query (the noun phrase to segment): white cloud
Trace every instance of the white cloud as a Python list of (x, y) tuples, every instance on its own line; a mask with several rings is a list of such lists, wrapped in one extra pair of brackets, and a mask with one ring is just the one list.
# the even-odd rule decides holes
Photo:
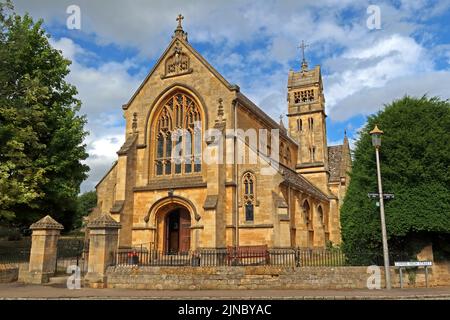
[(409, 76), (400, 76), (386, 82), (384, 86), (380, 87), (369, 87), (363, 88), (353, 94), (346, 97), (338, 103), (335, 109), (332, 110), (331, 115), (336, 121), (343, 121), (357, 114), (368, 115), (382, 109), (384, 104), (387, 104), (406, 95), (420, 97), (426, 94), (429, 96), (437, 96), (443, 99), (448, 99), (450, 96), (450, 90), (448, 85), (450, 82), (450, 71), (431, 71), (431, 72)]
[(120, 111), (123, 103), (127, 102), (129, 98), (137, 88), (143, 75), (131, 76), (128, 72), (129, 69), (137, 65), (130, 60), (126, 60), (120, 63), (116, 62), (106, 62), (102, 63), (97, 67), (88, 67), (79, 62), (87, 55), (93, 55), (73, 42), (73, 40), (66, 38), (62, 38), (58, 40), (51, 40), (51, 44), (56, 48), (62, 51), (64, 56), (72, 60), (71, 71), (67, 78), (68, 81), (76, 86), (82, 99), (83, 105), (81, 111), (89, 115), (97, 115), (104, 112), (114, 112), (114, 110)]
[(117, 155), (116, 153), (124, 142), (124, 135), (121, 129), (119, 134), (109, 134), (99, 137), (94, 140), (88, 141), (88, 148), (89, 158), (85, 162), (91, 169), (89, 179), (83, 183), (82, 189), (86, 191), (88, 190), (92, 190), (96, 184), (106, 173), (117, 159)]
[[(344, 71), (340, 66), (337, 71), (329, 74), (326, 78), (327, 107), (331, 117), (342, 119), (343, 114), (350, 116), (356, 115), (358, 113), (351, 113), (349, 109), (341, 110), (347, 107), (341, 102), (345, 99), (357, 93), (367, 92), (370, 88), (381, 88), (385, 87), (387, 83), (396, 78), (418, 74), (432, 70), (433, 64), (431, 60), (426, 56), (426, 51), (411, 38), (398, 35), (392, 35), (373, 44), (372, 46), (363, 48), (353, 48), (336, 58), (330, 64), (330, 68), (333, 72), (333, 65), (339, 65), (342, 60), (347, 67)], [(326, 61), (325, 67), (330, 62)], [(361, 110), (366, 110), (360, 106)]]
[(124, 135), (122, 109), (122, 104), (128, 101), (130, 97), (138, 87), (143, 78), (142, 74), (131, 76), (127, 71), (136, 65), (128, 59), (121, 63), (113, 62), (105, 62), (96, 67), (87, 67), (79, 61), (94, 54), (82, 48), (69, 38), (62, 38), (58, 40), (51, 40), (51, 44), (56, 48), (62, 51), (65, 57), (72, 60), (71, 71), (66, 80), (78, 88), (78, 95), (83, 104), (80, 112), (87, 115), (88, 121), (86, 128), (90, 133), (86, 140), (87, 150), (90, 155), (86, 162), (91, 168), (88, 180), (82, 186), (82, 190), (90, 190), (106, 172), (108, 168), (117, 157), (116, 153), (124, 141)]

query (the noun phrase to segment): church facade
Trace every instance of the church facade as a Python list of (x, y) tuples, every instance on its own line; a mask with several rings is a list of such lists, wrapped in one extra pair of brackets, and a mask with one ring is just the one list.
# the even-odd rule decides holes
[[(271, 248), (291, 247), (324, 248), (328, 243), (339, 244), (341, 240), (339, 210), (347, 188), (351, 163), (349, 144), (345, 136), (343, 145), (327, 147), (325, 104), (320, 66), (310, 69), (304, 59), (300, 71), (289, 71), (287, 90), (287, 127), (273, 120), (241, 92), (238, 86), (230, 83), (211, 66), (189, 43), (179, 15), (178, 25), (169, 45), (129, 102), (122, 106), (126, 123), (125, 142), (119, 151), (117, 160), (96, 187), (98, 202), (89, 219), (108, 212), (120, 225), (119, 248), (142, 246), (166, 252), (179, 252), (205, 248), (223, 248), (229, 246), (267, 245)], [(256, 143), (252, 143), (251, 132), (257, 132)]]

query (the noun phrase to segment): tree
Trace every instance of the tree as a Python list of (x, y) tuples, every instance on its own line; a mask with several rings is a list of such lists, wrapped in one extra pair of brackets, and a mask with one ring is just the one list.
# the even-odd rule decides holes
[(407, 96), (386, 106), (384, 110), (368, 118), (367, 124), (362, 131), (354, 152), (354, 158), (350, 184), (342, 207), (341, 216), (343, 247), (348, 255), (356, 259), (365, 259), (367, 257), (359, 252), (375, 252), (378, 256), (382, 253), (380, 217), (379, 210), (374, 200), (367, 197), (367, 192), (377, 192), (375, 153), (371, 143), (369, 132), (377, 124), (384, 133), (380, 152), (383, 187), (384, 193), (393, 192), (396, 199), (385, 201), (386, 223), (390, 249), (394, 252), (403, 252), (411, 256), (415, 255), (426, 243), (432, 242), (434, 247), (442, 254), (448, 254), (449, 248), (445, 247), (450, 241), (450, 103), (436, 98), (423, 97), (419, 99)]
[(77, 213), (75, 218), (74, 225), (75, 228), (79, 228), (82, 226), (83, 218), (83, 217), (87, 216), (94, 207), (96, 207), (97, 203), (97, 196), (95, 191), (84, 192), (83, 194), (78, 196), (77, 203)]
[(75, 87), (65, 81), (71, 62), (63, 57), (61, 52), (51, 47), (48, 41), (49, 37), (42, 28), (42, 20), (35, 22), (27, 13), (22, 17), (14, 13), (11, 2), (0, 3), (0, 186), (0, 220), (7, 220), (19, 226), (27, 226), (43, 215), (50, 214), (57, 220), (64, 224), (66, 228), (70, 228), (76, 208), (76, 201), (81, 182), (87, 177), (88, 167), (80, 162), (87, 158), (86, 147), (82, 142), (87, 133), (83, 130), (87, 119), (77, 114), (82, 103), (76, 98), (77, 92)]

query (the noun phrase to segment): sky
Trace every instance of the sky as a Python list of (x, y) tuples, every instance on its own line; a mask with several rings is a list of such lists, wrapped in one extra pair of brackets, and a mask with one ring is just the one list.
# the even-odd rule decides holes
[[(81, 186), (81, 192), (92, 190), (117, 158), (117, 152), (125, 139), (124, 120), (121, 106), (128, 101), (168, 45), (177, 23), (175, 19), (180, 12), (184, 15), (183, 28), (188, 33), (189, 41), (228, 81), (239, 85), (242, 92), (276, 120), (287, 112), (287, 76), (290, 69), (299, 70), (302, 57), (299, 45), (303, 39), (308, 45), (305, 55), (310, 67), (321, 64), (326, 104), (328, 144), (332, 145), (341, 143), (346, 130), (352, 144), (358, 137), (358, 132), (365, 124), (367, 116), (382, 110), (384, 105), (407, 94), (420, 97), (425, 94), (446, 99), (450, 98), (450, 0), (380, 1), (348, 0), (277, 0), (180, 1), (176, 0), (151, 1), (147, 0), (12, 0), (20, 14), (27, 12), (35, 19), (42, 18), (52, 45), (61, 50), (64, 56), (73, 62), (67, 80), (78, 88), (78, 95), (82, 102), (81, 112), (87, 115), (89, 136), (85, 140), (89, 157), (86, 162), (91, 168), (89, 177)], [(80, 29), (67, 28), (73, 11), (67, 12), (70, 5), (77, 5), (80, 10)]]

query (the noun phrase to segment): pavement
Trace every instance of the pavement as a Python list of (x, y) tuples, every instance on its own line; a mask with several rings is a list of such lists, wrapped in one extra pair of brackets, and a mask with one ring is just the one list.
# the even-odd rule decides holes
[(23, 299), (37, 299), (84, 300), (88, 299), (101, 300), (126, 300), (130, 299), (155, 300), (220, 300), (224, 299), (235, 300), (324, 300), (420, 300), (424, 299), (441, 300), (450, 300), (450, 287), (418, 288), (384, 290), (370, 290), (366, 289), (340, 290), (145, 290), (123, 289), (99, 289), (85, 288), (69, 290), (63, 284), (53, 285), (31, 285), (15, 282), (0, 284), (0, 300)]

